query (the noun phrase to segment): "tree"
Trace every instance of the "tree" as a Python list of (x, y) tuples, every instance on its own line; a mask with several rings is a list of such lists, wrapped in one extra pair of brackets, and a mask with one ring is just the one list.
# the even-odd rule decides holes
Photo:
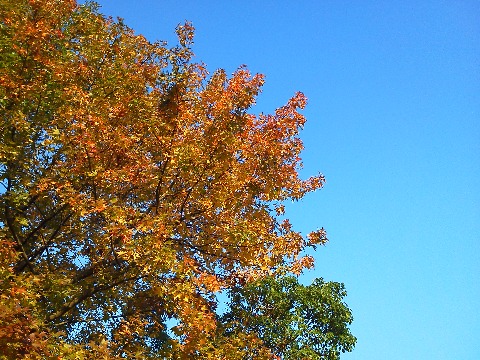
[[(28, 357), (135, 357), (194, 358), (210, 347), (216, 336), (215, 294), (269, 274), (292, 271), (297, 273), (313, 265), (313, 258), (301, 255), (305, 249), (327, 241), (323, 230), (313, 232), (306, 238), (293, 230), (288, 220), (282, 220), (284, 200), (300, 200), (305, 194), (320, 188), (325, 180), (320, 174), (303, 181), (298, 175), (302, 143), (297, 134), (306, 120), (298, 111), (306, 105), (306, 98), (299, 92), (271, 115), (249, 113), (264, 81), (262, 75), (252, 75), (242, 66), (230, 77), (221, 69), (209, 74), (204, 64), (192, 62), (193, 26), (187, 23), (177, 27), (178, 45), (170, 47), (164, 42), (151, 43), (118, 21), (102, 16), (93, 2), (80, 6), (73, 0), (0, 0), (0, 122), (0, 250), (0, 351), (8, 358), (20, 353)], [(234, 344), (252, 336), (240, 334), (224, 345), (232, 359), (240, 348)], [(176, 319), (175, 337), (167, 331), (167, 320)]]
[(346, 295), (344, 285), (336, 282), (324, 282), (322, 278), (315, 279), (311, 285), (306, 286), (299, 284), (297, 278), (292, 276), (270, 276), (244, 286), (235, 286), (231, 291), (231, 300), (229, 310), (221, 316), (222, 332), (227, 338), (238, 333), (247, 334), (252, 334), (262, 341), (262, 345), (268, 349), (277, 357), (283, 359), (289, 359), (332, 360), (339, 359), (341, 352), (352, 351), (357, 339), (350, 333), (348, 327), (353, 319), (350, 310), (342, 300)]

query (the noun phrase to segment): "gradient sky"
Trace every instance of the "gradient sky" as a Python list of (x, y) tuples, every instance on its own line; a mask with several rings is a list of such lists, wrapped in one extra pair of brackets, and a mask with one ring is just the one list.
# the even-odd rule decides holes
[(196, 28), (195, 51), (197, 61), (204, 61), (210, 70), (222, 67), (230, 73), (244, 63), (251, 71), (266, 74), (266, 84), (254, 112), (273, 112), (298, 90), (307, 94), (310, 102), (304, 112), (308, 120), (302, 135), (305, 144), (303, 176), (322, 172), (328, 181), (325, 187), (298, 203), (288, 205), (287, 212), (295, 228), (305, 234), (323, 225), (329, 234), (330, 244), (316, 251), (317, 267), (301, 279), (308, 284), (314, 276), (345, 283), (348, 293), (347, 302), (355, 315), (352, 331), (358, 340), (355, 350), (341, 357), (345, 360), (403, 360), (480, 359), (480, 186), (480, 1), (313, 1), (252, 1), (100, 0), (102, 14), (123, 17), (128, 25), (151, 40), (175, 40), (174, 27), (188, 19)]

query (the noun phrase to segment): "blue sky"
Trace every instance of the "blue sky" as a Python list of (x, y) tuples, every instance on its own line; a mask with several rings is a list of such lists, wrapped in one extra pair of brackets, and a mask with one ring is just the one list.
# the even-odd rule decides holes
[(480, 244), (480, 44), (480, 1), (244, 1), (100, 0), (102, 14), (123, 17), (128, 25), (151, 40), (175, 40), (174, 27), (188, 19), (197, 28), (194, 49), (196, 60), (205, 62), (210, 70), (223, 68), (230, 72), (245, 63), (251, 71), (266, 74), (266, 84), (254, 111), (272, 112), (299, 89), (307, 95), (309, 103), (304, 113), (309, 120), (302, 134), (305, 145), (303, 175), (307, 177), (321, 171), (328, 179), (325, 188), (288, 207), (287, 212), (295, 228), (304, 233), (322, 226), (328, 231), (330, 243), (315, 254), (317, 264), (315, 270), (305, 275), (302, 281), (309, 282), (314, 276), (345, 283), (348, 292), (347, 302), (355, 316), (352, 331), (359, 341), (354, 352), (343, 356), (343, 360), (450, 359), (475, 360), (480, 358)]

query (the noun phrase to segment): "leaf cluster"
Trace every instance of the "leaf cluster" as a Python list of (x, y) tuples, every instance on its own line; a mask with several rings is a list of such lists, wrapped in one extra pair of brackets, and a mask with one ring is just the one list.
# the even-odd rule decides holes
[(221, 322), (224, 326), (223, 332), (228, 336), (239, 333), (255, 334), (274, 355), (282, 359), (307, 359), (330, 360), (339, 359), (341, 353), (353, 350), (356, 340), (347, 327), (354, 321), (351, 312), (342, 299), (347, 295), (343, 284), (334, 282), (324, 282), (323, 278), (318, 278), (310, 285), (306, 286), (299, 283), (297, 278), (292, 276), (275, 277), (270, 276), (242, 287), (237, 286), (231, 290), (229, 309), (221, 318)]

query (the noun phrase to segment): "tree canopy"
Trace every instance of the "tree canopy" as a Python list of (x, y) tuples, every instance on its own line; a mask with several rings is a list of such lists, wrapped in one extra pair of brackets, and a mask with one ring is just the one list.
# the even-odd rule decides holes
[(250, 283), (245, 286), (235, 286), (231, 291), (231, 300), (229, 310), (221, 316), (222, 331), (228, 337), (236, 333), (249, 334), (255, 334), (261, 340), (261, 344), (267, 348), (277, 357), (283, 359), (300, 359), (321, 360), (338, 359), (341, 352), (351, 351), (356, 341), (355, 337), (348, 331), (348, 326), (352, 321), (352, 313), (342, 301), (346, 294), (344, 284), (333, 282), (324, 282), (323, 278), (318, 278), (310, 285), (306, 286), (299, 284), (297, 278), (290, 276), (267, 276), (257, 281)]
[[(299, 177), (302, 143), (298, 135), (306, 120), (299, 111), (306, 105), (306, 97), (299, 92), (271, 115), (249, 113), (265, 79), (242, 66), (230, 77), (221, 69), (210, 73), (204, 64), (194, 62), (192, 49), (194, 29), (190, 22), (177, 26), (178, 44), (152, 43), (126, 26), (122, 21), (102, 16), (94, 2), (79, 6), (74, 0), (0, 0), (0, 187), (0, 352), (4, 357), (51, 358), (239, 358), (255, 348), (257, 359), (281, 356), (279, 340), (241, 324), (233, 326), (230, 318), (216, 315), (216, 292), (233, 291), (231, 317), (237, 317), (238, 296), (251, 296), (241, 288), (270, 275), (285, 287), (281, 274), (294, 273), (313, 266), (313, 257), (303, 255), (306, 248), (326, 243), (324, 229), (313, 231), (306, 237), (295, 231), (284, 214), (283, 201), (301, 199), (304, 195), (322, 187), (325, 179), (320, 174), (304, 180)], [(298, 307), (312, 323), (295, 322), (295, 327), (318, 325), (318, 315), (340, 325), (340, 343), (353, 344), (346, 325), (352, 318), (343, 306), (326, 315), (304, 297), (316, 297), (323, 286), (321, 282), (311, 288), (295, 288), (302, 297)], [(330, 294), (340, 303), (344, 288), (333, 287)], [(174, 320), (178, 324), (170, 332), (166, 322)], [(271, 279), (255, 290), (262, 292), (266, 283), (276, 289)], [(338, 349), (351, 350), (350, 344)], [(277, 309), (287, 313), (291, 307)], [(318, 334), (320, 341), (330, 340)]]

